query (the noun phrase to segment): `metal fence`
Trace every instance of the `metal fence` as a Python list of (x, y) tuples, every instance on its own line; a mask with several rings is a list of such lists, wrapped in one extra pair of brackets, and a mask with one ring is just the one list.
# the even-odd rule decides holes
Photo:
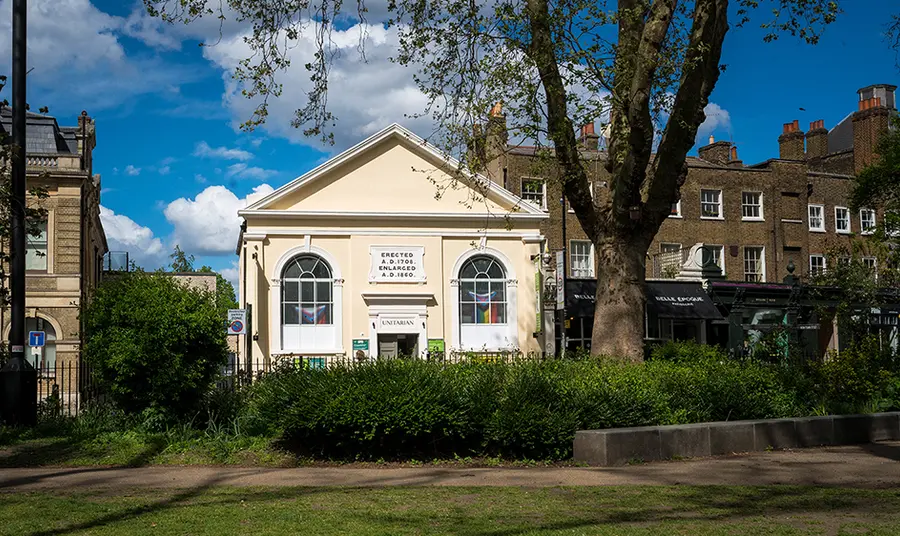
[(37, 401), (39, 414), (47, 416), (57, 416), (62, 415), (73, 416), (78, 414), (90, 400), (98, 398), (100, 394), (99, 387), (91, 370), (87, 365), (78, 361), (68, 361), (44, 366), (38, 369), (37, 384)]

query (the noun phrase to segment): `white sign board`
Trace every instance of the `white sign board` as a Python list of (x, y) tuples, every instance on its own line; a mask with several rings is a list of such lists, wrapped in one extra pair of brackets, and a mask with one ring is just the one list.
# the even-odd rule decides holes
[(227, 335), (242, 335), (246, 334), (247, 323), (246, 320), (246, 310), (242, 309), (233, 309), (228, 310), (227, 323)]
[(420, 331), (419, 318), (410, 316), (391, 316), (379, 315), (379, 333), (417, 333)]
[(562, 310), (565, 308), (565, 288), (564, 281), (565, 272), (564, 251), (556, 251), (556, 281), (557, 285), (556, 302), (556, 310)]
[(417, 283), (426, 281), (423, 259), (424, 255), (424, 246), (370, 246), (370, 263), (369, 282), (387, 282), (400, 283), (413, 282)]

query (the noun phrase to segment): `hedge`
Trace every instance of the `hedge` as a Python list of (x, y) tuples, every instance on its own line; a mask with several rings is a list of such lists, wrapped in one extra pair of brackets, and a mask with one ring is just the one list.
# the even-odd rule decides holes
[(466, 363), (449, 365), (417, 360), (387, 360), (348, 368), (288, 370), (269, 375), (254, 386), (249, 396), (247, 411), (291, 447), (312, 456), (336, 459), (395, 459), (412, 457), (495, 456), (549, 460), (570, 458), (575, 430), (729, 420), (801, 416), (808, 410), (802, 396), (786, 383), (775, 367), (753, 362), (737, 362), (708, 356), (697, 360), (654, 360), (636, 365), (596, 360), (553, 360), (516, 363)]

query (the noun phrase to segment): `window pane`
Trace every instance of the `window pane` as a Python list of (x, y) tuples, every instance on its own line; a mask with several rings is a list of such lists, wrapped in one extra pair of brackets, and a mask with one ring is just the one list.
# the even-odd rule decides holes
[(475, 324), (475, 311), (476, 307), (474, 303), (466, 303), (461, 305), (461, 322), (464, 324)]
[(314, 277), (322, 279), (330, 279), (331, 275), (330, 270), (326, 263), (320, 259), (319, 259), (313, 271)]
[(318, 260), (317, 257), (305, 256), (298, 259), (298, 263), (303, 272), (312, 272), (314, 267)]
[(332, 305), (328, 304), (324, 304), (317, 307), (317, 324), (323, 324), (332, 325)]
[(284, 273), (283, 278), (288, 279), (288, 278), (293, 279), (299, 278), (300, 274), (301, 274), (301, 270), (299, 266), (295, 261), (291, 261), (287, 268), (286, 268)]
[(478, 280), (475, 284), (475, 292), (478, 297), (479, 301), (486, 299), (488, 295), (490, 287), (489, 282), (485, 280)]
[(331, 282), (316, 282), (316, 294), (315, 301), (319, 303), (331, 303)]
[(300, 323), (299, 316), (299, 305), (285, 304), (283, 307), (283, 314), (282, 323), (286, 325), (296, 325)]
[(492, 261), (490, 267), (488, 271), (488, 275), (492, 278), (499, 279), (503, 279), (505, 276), (502, 267), (496, 261)]
[(40, 246), (31, 243), (27, 243), (26, 255), (25, 258), (26, 270), (47, 270), (47, 248), (46, 243)]
[(504, 302), (506, 298), (505, 297), (505, 282), (490, 282), (490, 289), (493, 295), (490, 301), (497, 302)]
[(500, 303), (495, 303), (491, 305), (491, 315), (488, 323), (495, 324), (502, 324), (506, 323), (506, 304)]
[(319, 316), (315, 303), (303, 303), (301, 306), (301, 323), (305, 325), (312, 325), (316, 324)]
[(300, 301), (305, 302), (315, 302), (314, 283), (311, 281), (303, 280), (300, 284), (300, 289), (301, 293), (300, 297)]
[(472, 281), (464, 281), (460, 283), (460, 302), (475, 302), (475, 283)]
[(283, 300), (286, 302), (299, 302), (299, 283), (295, 282), (289, 282), (287, 281), (282, 284), (284, 289)]
[(471, 279), (475, 277), (477, 273), (473, 262), (471, 260), (465, 264), (460, 273), (460, 279)]
[(491, 259), (483, 257), (479, 257), (472, 261), (477, 272), (480, 273), (487, 273), (488, 270), (492, 261)]

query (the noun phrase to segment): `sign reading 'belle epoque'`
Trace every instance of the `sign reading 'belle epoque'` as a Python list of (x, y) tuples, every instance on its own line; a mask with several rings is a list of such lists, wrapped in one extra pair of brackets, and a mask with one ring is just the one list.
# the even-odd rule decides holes
[(423, 261), (424, 251), (424, 246), (370, 246), (370, 252), (371, 262), (369, 278), (370, 282), (425, 282), (426, 278)]

